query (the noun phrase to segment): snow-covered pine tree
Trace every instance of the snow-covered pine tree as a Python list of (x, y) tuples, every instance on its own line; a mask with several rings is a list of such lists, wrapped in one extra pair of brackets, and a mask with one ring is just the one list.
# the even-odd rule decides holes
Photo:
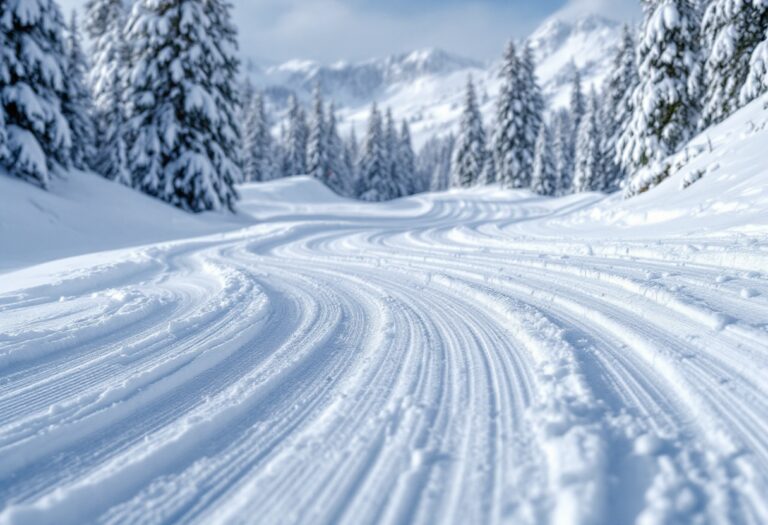
[(470, 76), (467, 82), (464, 105), (452, 163), (452, 187), (470, 187), (480, 182), (485, 167), (487, 152), (486, 154), (485, 135), (482, 119), (478, 105), (474, 85)]
[(325, 106), (319, 85), (314, 88), (312, 115), (310, 122), (307, 150), (307, 174), (320, 181), (326, 181), (329, 168), (327, 146), (328, 140), (326, 130)]
[(131, 72), (127, 96), (131, 130), (130, 162), (141, 189), (187, 211), (196, 212), (226, 209), (233, 211), (237, 195), (233, 185), (242, 179), (239, 127), (236, 120), (239, 109), (237, 78), (239, 63), (236, 57), (236, 32), (229, 19), (230, 4), (222, 0), (141, 0), (134, 8), (128, 26), (128, 33), (132, 41)]
[[(742, 91), (746, 86), (751, 70), (750, 62), (754, 52), (762, 42), (768, 42), (768, 2), (760, 0), (712, 0), (706, 8), (702, 21), (702, 34), (708, 53), (704, 67), (705, 81), (704, 100), (700, 125), (702, 129), (722, 120), (740, 107)], [(751, 97), (747, 96), (742, 100), (746, 102)]]
[(62, 105), (62, 112), (70, 125), (72, 146), (71, 151), (71, 158), (73, 166), (82, 170), (93, 168), (95, 156), (95, 130), (93, 118), (93, 111), (92, 94), (86, 83), (86, 76), (89, 69), (86, 57), (82, 50), (80, 30), (77, 20), (76, 11), (73, 11), (71, 17), (66, 40), (66, 49), (67, 61), (64, 79), (66, 92)]
[(553, 114), (552, 118), (553, 138), (553, 152), (555, 160), (555, 195), (564, 195), (572, 192), (573, 165), (574, 167), (573, 123), (569, 112), (565, 109), (561, 109)]
[(491, 152), (487, 152), (484, 166), (480, 182), (481, 185), (487, 185), (494, 184), (498, 180), (497, 176), (495, 160), (495, 156)]
[(605, 185), (605, 180), (602, 170), (604, 164), (602, 160), (602, 140), (600, 126), (601, 122), (599, 117), (600, 111), (597, 95), (593, 87), (590, 94), (587, 111), (583, 117), (580, 125), (577, 137), (574, 178), (573, 185), (575, 192), (602, 191)]
[(279, 139), (272, 142), (273, 146), (271, 155), (272, 161), (273, 159), (274, 178), (283, 178), (291, 176), (289, 157), (286, 147), (288, 133), (284, 123), (280, 125)]
[(760, 13), (751, 22), (758, 27), (758, 31), (762, 36), (762, 40), (755, 48), (751, 55), (749, 65), (749, 72), (740, 93), (740, 103), (743, 105), (747, 103), (768, 91), (768, 0), (752, 0), (753, 5)]
[(358, 193), (361, 199), (374, 202), (388, 200), (394, 192), (391, 181), (391, 166), (387, 154), (386, 138), (381, 116), (376, 104), (373, 104), (369, 118), (367, 132), (364, 142), (363, 150), (359, 165), (359, 178), (360, 186)]
[(653, 0), (648, 7), (640, 40), (638, 44), (638, 70), (641, 81), (633, 93), (633, 112), (631, 120), (619, 139), (621, 166), (630, 173), (655, 161), (659, 161), (673, 152), (690, 137), (696, 126), (699, 112), (701, 58), (700, 53), (699, 20), (696, 8), (690, 0)]
[(289, 101), (288, 124), (288, 131), (286, 148), (288, 176), (304, 175), (307, 174), (307, 150), (309, 131), (306, 121), (306, 117), (304, 112), (300, 105), (296, 96), (292, 95)]
[(574, 131), (574, 134), (577, 134), (581, 123), (582, 118), (586, 112), (586, 104), (582, 86), (581, 73), (578, 67), (573, 62), (572, 65), (574, 71), (571, 90), (570, 101), (570, 114)]
[(398, 150), (399, 144), (399, 139), (394, 118), (390, 107), (386, 110), (385, 127), (385, 146), (387, 161), (389, 168), (389, 178), (391, 186), (391, 193), (388, 197), (388, 199), (398, 198), (406, 194), (405, 181), (401, 172), (400, 159)]
[(506, 187), (521, 188), (529, 186), (530, 180), (530, 167), (533, 159), (528, 155), (526, 135), (526, 105), (529, 99), (523, 80), (523, 65), (517, 54), (514, 43), (510, 42), (507, 47), (503, 59), (503, 65), (501, 73), (502, 83), (497, 103), (495, 135), (493, 141), (493, 152), (495, 156), (497, 174), (500, 182)]
[(262, 92), (254, 92), (251, 98), (251, 104), (247, 112), (244, 142), (244, 164), (243, 169), (245, 181), (263, 182), (274, 178), (273, 172), (274, 170), (272, 154), (273, 150), (273, 142), (266, 113)]
[(94, 117), (96, 130), (95, 155), (91, 167), (106, 178), (128, 186), (144, 183), (145, 191), (154, 194), (158, 191), (159, 181), (144, 181), (134, 180), (128, 167), (127, 144), (128, 125), (125, 110), (125, 85), (127, 80), (129, 51), (124, 30), (127, 16), (122, 0), (89, 0), (86, 4), (85, 28), (91, 39), (92, 44), (91, 67), (88, 77), (93, 95)]
[(551, 131), (549, 126), (543, 123), (540, 127), (536, 143), (533, 170), (531, 189), (537, 194), (545, 196), (554, 196), (557, 188), (557, 176), (554, 153), (553, 152), (553, 140)]
[(522, 57), (522, 81), (527, 99), (525, 106), (525, 116), (526, 144), (527, 155), (530, 159), (530, 165), (531, 171), (533, 166), (533, 158), (535, 154), (535, 146), (539, 131), (542, 125), (545, 108), (544, 98), (535, 73), (536, 66), (533, 50), (529, 42), (526, 42)]
[[(11, 50), (5, 38), (5, 29), (2, 21), (6, 7), (4, 3), (0, 5), (0, 89), (10, 81), (10, 72), (8, 69), (11, 61), (5, 54), (10, 54)], [(5, 107), (0, 98), (0, 166), (3, 166), (7, 153), (7, 134), (5, 120)]]
[(398, 148), (400, 172), (403, 179), (405, 191), (405, 195), (412, 195), (420, 191), (416, 184), (415, 155), (412, 144), (410, 128), (406, 120), (402, 120)]
[(71, 143), (70, 126), (62, 111), (62, 101), (67, 96), (65, 80), (66, 60), (63, 34), (64, 24), (58, 5), (52, 0), (26, 0), (0, 3), (0, 33), (3, 39), (0, 58), (0, 104), (3, 108), (5, 124), (5, 148), (0, 163), (10, 174), (44, 187), (48, 184), (51, 173), (69, 165)]
[(327, 159), (328, 167), (324, 181), (326, 185), (336, 193), (340, 195), (346, 196), (350, 195), (352, 183), (351, 176), (344, 158), (344, 145), (338, 132), (335, 106), (331, 104), (328, 110), (327, 124), (326, 128), (327, 142)]
[(619, 189), (626, 176), (626, 172), (618, 161), (617, 147), (620, 136), (629, 124), (632, 113), (632, 94), (639, 82), (635, 57), (636, 52), (633, 34), (629, 26), (625, 25), (622, 32), (622, 38), (614, 60), (613, 67), (605, 86), (605, 102), (602, 106), (600, 119), (603, 138), (602, 156), (604, 165), (603, 172), (606, 178), (604, 191), (614, 191)]
[(354, 127), (352, 127), (349, 135), (344, 142), (344, 161), (349, 178), (347, 186), (348, 196), (353, 197), (358, 197), (356, 192), (357, 190), (358, 175), (357, 168), (359, 161), (359, 145)]

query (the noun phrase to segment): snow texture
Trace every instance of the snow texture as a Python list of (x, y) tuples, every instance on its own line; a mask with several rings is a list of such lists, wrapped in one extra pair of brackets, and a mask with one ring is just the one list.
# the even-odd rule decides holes
[[(768, 330), (768, 173), (764, 166), (768, 113), (759, 99), (691, 143), (696, 150), (659, 186), (631, 200), (586, 193), (553, 199), (494, 187), (462, 189), (373, 204), (342, 199), (308, 176), (241, 186), (243, 224), (225, 223), (220, 215), (192, 216), (97, 177), (72, 171), (69, 180), (54, 179), (49, 193), (5, 175), (0, 176), (0, 243), (3, 267), (0, 282), (0, 523), (276, 523), (546, 523), (571, 524), (768, 523)], [(681, 192), (689, 172), (705, 173)]]

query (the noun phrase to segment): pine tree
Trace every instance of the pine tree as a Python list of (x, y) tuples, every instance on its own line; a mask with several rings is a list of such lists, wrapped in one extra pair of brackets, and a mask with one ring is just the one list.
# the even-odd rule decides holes
[[(9, 68), (11, 61), (9, 55), (11, 50), (5, 36), (5, 27), (2, 21), (4, 17), (5, 5), (0, 3), (0, 95), (1, 95), (2, 86), (7, 85), (10, 81), (10, 72)], [(5, 108), (0, 97), (0, 166), (4, 165), (8, 154), (7, 147), (7, 134), (6, 125)]]
[(237, 196), (233, 185), (242, 179), (239, 127), (236, 120), (239, 109), (237, 78), (239, 63), (236, 57), (236, 32), (229, 19), (229, 4), (220, 0), (142, 0), (133, 11), (128, 27), (130, 38), (134, 43), (131, 64), (131, 82), (127, 91), (128, 108), (131, 125), (131, 165), (142, 190), (183, 209), (193, 212), (226, 209), (233, 210)]
[(358, 193), (363, 200), (372, 201), (383, 201), (389, 199), (393, 191), (390, 179), (391, 169), (386, 152), (386, 142), (381, 115), (374, 103), (369, 118), (367, 132), (359, 167), (360, 187)]
[(740, 93), (740, 103), (744, 105), (766, 92), (768, 92), (768, 1), (764, 0), (752, 0), (753, 5), (760, 12), (752, 20), (752, 27), (757, 27), (756, 33), (762, 35), (762, 40), (755, 48), (751, 55), (749, 65), (749, 72)]
[(633, 113), (630, 123), (620, 137), (621, 164), (623, 168), (631, 172), (652, 162), (659, 161), (673, 152), (690, 137), (696, 125), (699, 105), (700, 55), (697, 12), (690, 0), (655, 0), (649, 7), (638, 47), (638, 68), (641, 81), (633, 93)]
[(555, 158), (553, 152), (553, 138), (549, 126), (543, 123), (540, 127), (536, 143), (531, 190), (538, 194), (545, 196), (554, 196), (557, 189), (557, 175), (555, 162)]
[(528, 144), (526, 125), (526, 106), (528, 99), (522, 73), (523, 66), (516, 52), (514, 45), (511, 41), (505, 52), (501, 74), (502, 82), (497, 105), (496, 120), (496, 129), (493, 145), (497, 173), (500, 181), (504, 186), (514, 188), (521, 188), (529, 186), (532, 159), (527, 148)]
[(292, 95), (289, 102), (288, 126), (288, 130), (286, 150), (288, 169), (288, 176), (304, 175), (307, 174), (307, 149), (309, 133), (305, 115), (296, 97)]
[(605, 185), (605, 180), (602, 170), (604, 165), (602, 161), (602, 145), (599, 114), (599, 106), (596, 92), (593, 88), (589, 98), (588, 110), (582, 119), (578, 132), (576, 150), (575, 171), (573, 184), (575, 192), (602, 191)]
[(249, 181), (262, 182), (274, 178), (274, 172), (272, 152), (274, 147), (267, 117), (262, 93), (254, 92), (251, 98), (251, 104), (248, 110), (244, 133), (245, 137), (244, 144), (244, 180)]
[(313, 107), (311, 123), (309, 130), (307, 149), (307, 174), (318, 180), (325, 181), (328, 175), (329, 166), (328, 160), (327, 143), (328, 143), (324, 105), (319, 85), (315, 87), (313, 99)]
[(389, 179), (391, 186), (391, 192), (388, 196), (388, 200), (401, 197), (406, 194), (404, 178), (399, 163), (400, 159), (398, 150), (399, 146), (399, 140), (394, 119), (390, 108), (388, 108), (386, 113), (385, 126), (385, 141), (386, 161), (389, 168)]
[(354, 127), (352, 127), (349, 135), (343, 144), (344, 148), (344, 161), (349, 179), (347, 186), (347, 196), (354, 197), (358, 197), (357, 191), (358, 179), (359, 179), (357, 169), (359, 161), (359, 146)]
[(344, 145), (338, 132), (335, 107), (331, 105), (328, 110), (327, 133), (327, 150), (328, 168), (324, 181), (326, 185), (339, 195), (346, 196), (350, 195), (352, 184), (352, 177), (346, 161), (344, 157)]
[(635, 57), (635, 45), (633, 36), (629, 26), (625, 25), (623, 29), (621, 42), (613, 63), (613, 67), (605, 87), (605, 102), (602, 106), (600, 119), (603, 138), (602, 156), (604, 165), (603, 170), (606, 177), (606, 191), (614, 191), (618, 189), (625, 178), (627, 174), (618, 161), (617, 146), (621, 135), (628, 125), (632, 114), (632, 94), (639, 82)]
[(573, 63), (574, 73), (572, 83), (570, 103), (570, 113), (575, 134), (577, 131), (580, 126), (582, 118), (586, 112), (586, 104), (583, 93), (580, 70)]
[(3, 39), (0, 60), (0, 102), (5, 123), (5, 144), (0, 163), (10, 174), (44, 187), (48, 185), (51, 174), (69, 165), (71, 143), (70, 126), (62, 111), (62, 102), (67, 96), (65, 82), (66, 60), (63, 35), (64, 24), (58, 5), (52, 0), (28, 0), (0, 3), (0, 33)]
[(564, 195), (570, 193), (572, 189), (572, 183), (574, 160), (574, 153), (575, 147), (573, 143), (574, 138), (573, 129), (573, 123), (570, 114), (568, 110), (562, 109), (554, 114), (552, 119), (553, 135), (553, 150), (555, 161), (555, 170), (556, 174), (555, 191), (555, 195)]
[(72, 145), (71, 158), (73, 166), (82, 170), (90, 169), (93, 165), (95, 154), (95, 131), (93, 118), (92, 96), (85, 79), (88, 69), (87, 61), (81, 47), (80, 32), (75, 10), (73, 11), (68, 29), (66, 44), (67, 62), (65, 76), (66, 95), (62, 104), (62, 113), (70, 124)]
[(461, 119), (452, 166), (452, 187), (469, 187), (479, 183), (485, 169), (486, 155), (485, 136), (482, 119), (476, 98), (475, 90), (471, 77), (467, 83), (464, 108)]
[[(86, 4), (86, 29), (92, 41), (92, 63), (89, 75), (89, 81), (93, 95), (95, 127), (97, 134), (95, 144), (96, 150), (92, 165), (94, 169), (106, 178), (130, 186), (143, 181), (135, 181), (128, 170), (127, 143), (128, 126), (125, 111), (125, 87), (128, 71), (128, 46), (125, 36), (126, 13), (122, 0), (89, 0)], [(144, 181), (145, 189), (154, 195), (158, 190), (159, 181)]]
[(522, 58), (522, 83), (527, 99), (525, 106), (525, 119), (526, 141), (527, 157), (530, 158), (530, 170), (533, 166), (533, 159), (535, 152), (535, 146), (539, 131), (542, 125), (545, 108), (544, 98), (535, 73), (535, 62), (533, 50), (529, 42), (526, 42)]
[(709, 51), (704, 67), (705, 75), (705, 92), (700, 127), (704, 128), (721, 121), (752, 97), (746, 95), (742, 100), (741, 95), (751, 75), (751, 58), (761, 42), (768, 42), (768, 2), (757, 0), (712, 0), (706, 8), (702, 22), (702, 34), (705, 46)]
[(415, 156), (412, 144), (410, 129), (406, 120), (402, 120), (398, 147), (399, 163), (401, 174), (404, 180), (405, 195), (412, 195), (420, 191), (416, 186), (415, 177), (416, 177), (415, 162)]

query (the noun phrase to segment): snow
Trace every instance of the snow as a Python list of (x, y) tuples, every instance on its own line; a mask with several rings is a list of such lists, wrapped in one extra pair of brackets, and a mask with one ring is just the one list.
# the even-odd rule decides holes
[[(382, 108), (391, 107), (396, 118), (409, 118), (416, 150), (433, 136), (444, 136), (458, 129), (467, 77), (471, 75), (475, 81), (484, 122), (489, 125), (495, 117), (495, 99), (501, 85), (499, 77), (501, 58), (486, 64), (434, 49), (425, 50), (352, 64), (344, 63), (325, 66), (314, 61), (293, 60), (280, 65), (261, 68), (252, 65), (249, 76), (256, 86), (268, 88), (265, 96), (274, 108), (285, 108), (285, 89), (298, 93), (307, 102), (317, 82), (321, 84), (326, 98), (337, 103), (343, 136), (353, 127), (359, 137), (364, 135), (371, 104), (375, 102)], [(552, 108), (568, 106), (574, 64), (580, 69), (585, 87), (592, 85), (599, 89), (610, 70), (622, 29), (617, 22), (593, 15), (570, 20), (555, 17), (546, 21), (528, 37), (536, 53), (538, 79)], [(273, 130), (276, 135), (280, 129), (278, 122)]]
[[(768, 249), (768, 171), (764, 159), (768, 112), (758, 100), (692, 142), (687, 159), (666, 182), (632, 200), (587, 193), (554, 199), (492, 187), (456, 190), (373, 204), (341, 199), (306, 176), (241, 186), (240, 217), (191, 216), (91, 175), (72, 173), (67, 180), (53, 179), (50, 193), (0, 175), (0, 523), (244, 522), (255, 518), (264, 523), (768, 523)], [(716, 164), (696, 181), (681, 190), (686, 173)]]

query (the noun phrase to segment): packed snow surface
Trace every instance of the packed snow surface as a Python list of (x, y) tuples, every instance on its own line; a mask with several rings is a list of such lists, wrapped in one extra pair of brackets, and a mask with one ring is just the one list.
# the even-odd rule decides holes
[[(303, 177), (242, 187), (244, 224), (214, 225), (218, 232), (203, 231), (197, 222), (158, 225), (162, 239), (113, 239), (111, 246), (96, 246), (76, 233), (97, 226), (76, 222), (59, 203), (47, 203), (69, 230), (69, 252), (20, 243), (0, 279), (0, 523), (457, 523), (657, 524), (666, 523), (768, 523), (768, 172), (748, 152), (764, 154), (765, 130), (745, 132), (737, 148), (718, 141), (736, 128), (712, 136), (713, 149), (691, 161), (718, 166), (681, 192), (685, 169), (656, 189), (628, 202), (593, 194), (552, 199), (491, 188), (426, 195), (384, 204), (362, 204), (340, 199), (313, 181)], [(151, 235), (148, 218), (131, 216), (132, 236)], [(174, 214), (149, 207), (148, 216), (173, 221)], [(4, 257), (9, 229), (0, 230)], [(105, 199), (118, 189), (103, 187)]]

